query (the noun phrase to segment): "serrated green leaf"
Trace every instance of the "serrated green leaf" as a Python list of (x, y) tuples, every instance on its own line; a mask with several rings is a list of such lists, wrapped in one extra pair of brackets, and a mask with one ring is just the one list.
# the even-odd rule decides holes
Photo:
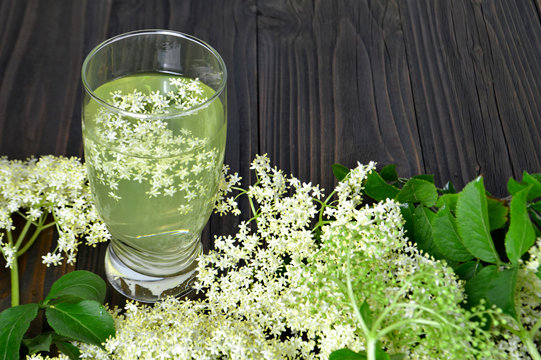
[(458, 232), (463, 241), (464, 245), (472, 255), (486, 262), (496, 263), (500, 262), (499, 256), (495, 248), (490, 232), (490, 225), (488, 211), (487, 198), (481, 176), (475, 180), (471, 182), (460, 192), (456, 208), (456, 216)]
[(340, 181), (344, 180), (347, 175), (348, 175), (350, 171), (351, 170), (346, 167), (340, 164), (336, 163), (331, 166), (334, 176), (336, 177), (338, 181)]
[(8, 308), (0, 313), (0, 360), (18, 360), (21, 343), (24, 335), (28, 329), (32, 320), (36, 318), (39, 308), (38, 304), (26, 304)]
[(457, 229), (456, 222), (448, 207), (445, 207), (440, 209), (432, 221), (432, 226), (433, 240), (441, 254), (446, 258), (456, 261), (463, 262), (473, 259), (473, 255), (467, 250), (463, 244)]
[(416, 178), (412, 178), (404, 185), (400, 192), (396, 195), (395, 199), (399, 202), (405, 202), (420, 203), (427, 207), (435, 206), (438, 196), (437, 190), (434, 184), (428, 181), (422, 179)]
[(398, 180), (398, 175), (396, 171), (396, 166), (395, 164), (391, 164), (382, 168), (380, 172), (379, 173), (382, 178), (383, 179), (388, 182), (393, 182)]
[(60, 351), (65, 355), (69, 357), (72, 360), (76, 360), (80, 359), (80, 355), (81, 355), (80, 351), (77, 347), (66, 341), (55, 341), (55, 344)]
[(364, 191), (368, 196), (376, 201), (384, 200), (388, 198), (393, 199), (400, 190), (393, 186), (386, 183), (385, 181), (377, 172), (373, 171), (367, 175)]
[(503, 228), (507, 224), (508, 220), (508, 212), (509, 210), (507, 206), (505, 206), (503, 202), (495, 198), (491, 197), (487, 197), (487, 207), (489, 219), (490, 229), (491, 231)]
[(494, 265), (488, 265), (480, 270), (473, 278), (466, 282), (465, 289), (467, 296), (467, 304), (470, 308), (479, 304), (482, 299), (486, 299), (486, 295), (490, 288), (491, 281), (496, 278), (498, 271), (497, 267)]
[(64, 296), (71, 296), (86, 300), (93, 300), (103, 304), (106, 292), (106, 285), (103, 279), (97, 275), (88, 271), (80, 270), (71, 272), (63, 276), (55, 282), (53, 284), (49, 293), (44, 301), (45, 304), (55, 298), (58, 298)]
[(435, 215), (433, 212), (426, 208), (421, 205), (416, 207), (413, 218), (415, 239), (418, 248), (431, 255), (437, 259), (443, 259), (444, 256), (439, 250), (435, 244), (433, 238), (432, 227), (431, 223)]
[(528, 194), (528, 199), (526, 200), (531, 201), (540, 197), (541, 197), (541, 182), (540, 182), (533, 176), (524, 171), (523, 174), (523, 183), (527, 185), (531, 186), (531, 188)]
[(456, 205), (458, 198), (458, 194), (452, 193), (448, 193), (440, 196), (437, 201), (436, 206), (436, 207), (440, 208), (444, 207), (444, 206), (449, 208), (452, 213), (455, 213), (456, 209)]
[(329, 357), (329, 360), (366, 360), (367, 358), (365, 353), (358, 353), (346, 348), (336, 350), (331, 353)]
[(96, 345), (101, 345), (110, 336), (114, 336), (115, 332), (114, 321), (112, 317), (100, 303), (92, 300), (83, 300), (77, 303), (60, 303), (53, 305), (47, 305), (46, 312), (47, 321), (58, 334), (76, 340)]
[(534, 187), (530, 186), (516, 193), (511, 200), (510, 209), (510, 225), (505, 238), (505, 245), (507, 256), (512, 263), (516, 265), (521, 257), (523, 256), (534, 243), (536, 238), (534, 229), (531, 222), (527, 209), (527, 200), (529, 191)]
[(518, 318), (514, 301), (517, 277), (517, 267), (512, 267), (514, 268), (507, 269), (497, 272), (495, 276), (491, 279), (489, 287), (486, 294), (489, 303), (498, 306), (504, 313), (509, 315), (518, 320)]
[(477, 275), (478, 271), (479, 273), (483, 267), (482, 266), (479, 262), (473, 261), (469, 261), (463, 264), (462, 264), (454, 269), (455, 274), (461, 279), (467, 281), (468, 281)]
[(30, 354), (34, 354), (43, 351), (49, 352), (52, 341), (52, 333), (44, 333), (30, 339), (23, 339), (23, 343), (28, 349)]

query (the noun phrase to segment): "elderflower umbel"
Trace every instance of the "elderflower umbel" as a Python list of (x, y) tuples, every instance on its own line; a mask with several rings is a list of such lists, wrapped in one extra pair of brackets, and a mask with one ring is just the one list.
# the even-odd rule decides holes
[[(258, 156), (251, 165), (258, 179), (246, 192), (255, 212), (252, 219), (241, 222), (235, 235), (215, 237), (215, 249), (199, 259), (198, 276), (194, 286), (205, 293), (204, 299), (194, 301), (169, 298), (152, 306), (128, 303), (122, 314), (113, 310), (117, 327), (116, 336), (106, 342), (103, 348), (81, 344), (82, 358), (97, 359), (221, 359), (328, 359), (331, 351), (344, 347), (362, 351), (365, 336), (358, 329), (348, 297), (340, 285), (349, 275), (357, 301), (366, 303), (379, 325), (375, 331), (385, 331), (380, 338), (383, 347), (389, 354), (402, 353), (409, 359), (465, 359), (476, 358), (499, 359), (498, 349), (491, 348), (487, 334), (469, 318), (475, 315), (458, 306), (463, 297), (462, 285), (446, 265), (422, 254), (404, 236), (399, 205), (392, 201), (381, 202), (372, 206), (361, 206), (361, 190), (367, 174), (374, 169), (375, 164), (356, 167), (346, 181), (340, 183), (336, 189), (338, 202), (327, 205), (325, 211), (330, 221), (317, 236), (312, 227), (319, 213), (318, 200), (322, 193), (319, 188), (283, 174), (280, 170), (271, 167), (267, 156)], [(223, 191), (222, 202), (228, 192)]]
[[(6, 266), (10, 268), (19, 249), (12, 238), (13, 224), (13, 216), (21, 216), (34, 226), (37, 233), (50, 226), (55, 226), (59, 237), (56, 248), (51, 252), (43, 256), (43, 263), (47, 265), (58, 265), (65, 259), (70, 265), (75, 262), (80, 238), (85, 238), (88, 245), (94, 246), (100, 242), (108, 240), (110, 236), (104, 224), (100, 221), (93, 205), (87, 181), (85, 168), (77, 158), (69, 158), (50, 156), (43, 156), (38, 159), (32, 158), (26, 161), (10, 160), (4, 157), (0, 159), (0, 229), (5, 235), (0, 237), (2, 255), (6, 261)], [(19, 243), (18, 247), (25, 244)]]

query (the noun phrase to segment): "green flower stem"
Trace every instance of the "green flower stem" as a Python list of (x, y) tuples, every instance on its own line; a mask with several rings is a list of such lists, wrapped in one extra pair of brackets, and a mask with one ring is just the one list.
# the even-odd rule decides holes
[(540, 330), (541, 326), (541, 318), (539, 318), (532, 328), (530, 330), (530, 337), (533, 338), (534, 338), (535, 334)]
[(533, 327), (529, 331), (523, 327), (522, 323), (514, 319), (520, 330), (516, 330), (511, 326), (507, 324), (503, 324), (503, 327), (515, 335), (518, 336), (526, 347), (530, 356), (534, 360), (541, 360), (541, 355), (538, 350), (536, 345), (533, 340), (536, 333), (541, 326), (541, 319), (539, 319)]
[(388, 326), (378, 332), (378, 338), (383, 336), (390, 332), (400, 328), (406, 325), (413, 324), (419, 324), (426, 325), (434, 327), (441, 327), (441, 324), (437, 322), (429, 320), (423, 319), (418, 319), (414, 318), (412, 319), (408, 319), (400, 321), (399, 321)]
[[(13, 260), (12, 265), (10, 269), (11, 291), (11, 306), (13, 307), (19, 305), (20, 301), (19, 294), (19, 284), (18, 263), (18, 259), (17, 254)], [(13, 236), (10, 229), (6, 229), (8, 244), (13, 247)]]
[(17, 256), (20, 256), (24, 254), (33, 244), (37, 239), (40, 233), (44, 230), (56, 224), (56, 222), (52, 222), (45, 225), (41, 225), (37, 227), (32, 236), (22, 249), (17, 252)]
[(254, 220), (256, 217), (257, 219), (257, 215), (258, 215), (253, 202), (252, 198), (249, 196), (248, 195), (248, 199), (250, 206), (251, 210), (252, 210)]
[(535, 325), (529, 331), (524, 328), (523, 324), (519, 321), (517, 321), (519, 327), (519, 331), (517, 335), (518, 335), (526, 347), (532, 359), (533, 360), (541, 360), (541, 355), (536, 345), (533, 341), (535, 334), (541, 325), (541, 319), (538, 319)]
[(18, 262), (18, 258), (16, 255), (13, 260), (12, 265), (10, 270), (11, 280), (11, 306), (14, 307), (19, 305), (20, 303), (19, 288), (19, 281)]
[(32, 223), (31, 221), (27, 219), (26, 223), (21, 232), (19, 235), (19, 236), (15, 245), (15, 248), (18, 249), (21, 245)]
[(366, 341), (366, 346), (367, 360), (376, 360), (376, 349), (377, 339), (375, 338), (367, 338)]
[(348, 295), (354, 314), (360, 325), (365, 337), (366, 345), (367, 360), (376, 360), (376, 352), (377, 336), (372, 333), (372, 329), (369, 329), (361, 314), (359, 310), (358, 303), (354, 293), (351, 278), (351, 262), (350, 258), (351, 252), (351, 241), (348, 247), (348, 254), (346, 264), (346, 279), (347, 285)]
[(532, 359), (533, 360), (541, 360), (541, 356), (538, 350), (536, 345), (533, 340), (533, 335), (535, 334), (531, 334), (523, 328), (519, 336), (525, 345)]

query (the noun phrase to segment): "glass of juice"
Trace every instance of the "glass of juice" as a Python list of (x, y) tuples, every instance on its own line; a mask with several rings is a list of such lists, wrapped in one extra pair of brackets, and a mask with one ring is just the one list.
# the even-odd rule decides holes
[(82, 66), (83, 99), (82, 126), (85, 160), (91, 189), (98, 213), (106, 224), (112, 236), (105, 258), (105, 269), (108, 280), (114, 288), (127, 297), (144, 302), (153, 302), (167, 296), (180, 296), (190, 291), (197, 266), (197, 259), (202, 252), (201, 233), (209, 218), (215, 202), (223, 163), (226, 140), (226, 67), (220, 55), (209, 45), (189, 35), (166, 30), (141, 30), (120, 35), (103, 42), (90, 52)]

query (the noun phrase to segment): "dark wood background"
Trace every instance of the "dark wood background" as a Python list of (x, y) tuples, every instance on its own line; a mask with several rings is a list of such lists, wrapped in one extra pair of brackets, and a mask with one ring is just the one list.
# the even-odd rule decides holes
[[(146, 28), (165, 28), (192, 34), (213, 45), (222, 55), (228, 67), (228, 139), (226, 162), (249, 182), (249, 163), (256, 153), (268, 153), (273, 164), (303, 180), (318, 183), (329, 191), (335, 184), (330, 166), (336, 162), (349, 166), (375, 159), (380, 165), (395, 163), (403, 176), (432, 172), (440, 185), (451, 179), (458, 188), (482, 173), (488, 190), (503, 197), (509, 176), (521, 177), (522, 171), (541, 172), (541, 0), (144, 0), (136, 1), (114, 0), (0, 0), (0, 153), (16, 160), (46, 154), (83, 156), (80, 125), (81, 99), (80, 68), (86, 54), (101, 41), (123, 32)], [(54, 246), (55, 233), (49, 230), (20, 261), (22, 303), (40, 301), (57, 278), (74, 267), (46, 268), (39, 259)], [(94, 249), (81, 246), (76, 268), (103, 274), (104, 245)], [(237, 219), (213, 217), (205, 233), (208, 248), (210, 236), (233, 230)], [(9, 271), (0, 264), (0, 310), (10, 305)], [(124, 300), (109, 288), (107, 301), (121, 305)]]

